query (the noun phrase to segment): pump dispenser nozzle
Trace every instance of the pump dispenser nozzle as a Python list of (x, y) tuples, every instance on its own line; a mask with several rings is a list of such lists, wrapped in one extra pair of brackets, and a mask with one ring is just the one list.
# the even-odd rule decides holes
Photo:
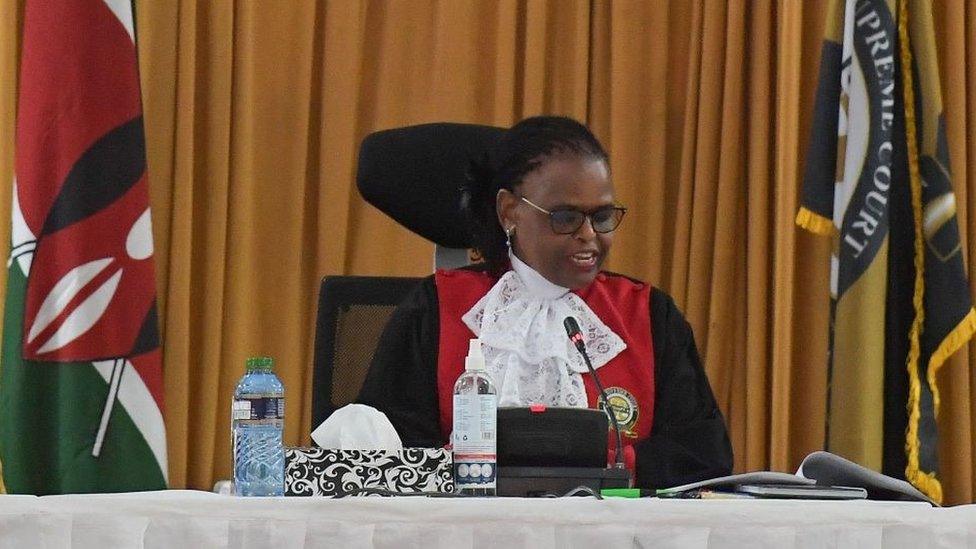
[(465, 359), (465, 370), (468, 371), (474, 370), (481, 371), (485, 370), (485, 361), (481, 346), (481, 342), (479, 338), (473, 338), (469, 340), (469, 349), (467, 357)]

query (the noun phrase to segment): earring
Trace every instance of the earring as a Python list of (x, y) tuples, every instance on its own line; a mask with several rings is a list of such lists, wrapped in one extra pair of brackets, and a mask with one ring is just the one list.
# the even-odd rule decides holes
[(512, 239), (516, 230), (514, 225), (509, 227), (504, 230), (506, 237), (506, 244), (510, 249), (512, 246)]

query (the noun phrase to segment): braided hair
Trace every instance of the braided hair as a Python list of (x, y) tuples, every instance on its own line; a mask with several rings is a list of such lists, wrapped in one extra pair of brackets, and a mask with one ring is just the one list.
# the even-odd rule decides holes
[(508, 253), (505, 233), (499, 223), (496, 208), (496, 197), (501, 188), (513, 192), (520, 186), (525, 176), (537, 169), (548, 159), (557, 155), (570, 154), (589, 159), (603, 160), (609, 167), (608, 155), (600, 143), (587, 127), (570, 118), (555, 116), (538, 116), (522, 120), (504, 133), (500, 139), (479, 159), (471, 162), (467, 185), (462, 191), (462, 209), (468, 217), (475, 249), (484, 260), (490, 273), (498, 277), (506, 270), (508, 263)]

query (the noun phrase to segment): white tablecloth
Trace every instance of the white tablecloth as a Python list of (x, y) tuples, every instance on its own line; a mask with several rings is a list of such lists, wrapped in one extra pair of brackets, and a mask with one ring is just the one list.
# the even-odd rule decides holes
[(918, 549), (924, 547), (976, 547), (976, 505), (940, 509), (913, 503), (728, 500), (527, 499), (495, 498), (486, 499), (350, 498), (335, 500), (312, 498), (238, 498), (188, 490), (109, 495), (27, 496), (0, 496), (0, 547), (158, 548), (237, 547), (280, 549), (296, 547), (465, 548), (550, 548), (597, 547), (603, 549), (623, 547), (802, 547), (889, 547)]

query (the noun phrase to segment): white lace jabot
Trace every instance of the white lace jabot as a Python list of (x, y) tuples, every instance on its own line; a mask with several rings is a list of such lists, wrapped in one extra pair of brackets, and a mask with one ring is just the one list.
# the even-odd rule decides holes
[(482, 340), (487, 369), (497, 386), (500, 406), (523, 406), (533, 404), (544, 404), (548, 406), (587, 407), (587, 400), (581, 374), (587, 372), (585, 363), (566, 335), (562, 320), (573, 315), (581, 327), (593, 367), (599, 369), (627, 347), (623, 340), (605, 325), (581, 298), (567, 289), (554, 284), (510, 253), (513, 270), (506, 272), (481, 300), (462, 317), (463, 322)]

